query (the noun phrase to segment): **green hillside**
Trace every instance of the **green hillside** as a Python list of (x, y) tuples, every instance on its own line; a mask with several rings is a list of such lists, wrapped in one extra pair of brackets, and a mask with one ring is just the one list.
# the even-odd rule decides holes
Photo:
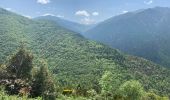
[[(49, 65), (49, 69), (55, 74), (57, 79), (62, 86), (65, 87), (75, 88), (79, 84), (87, 89), (93, 88), (96, 90), (100, 90), (99, 84), (99, 80), (105, 71), (110, 71), (116, 75), (122, 83), (132, 79), (140, 81), (143, 85), (146, 90), (153, 89), (157, 90), (160, 95), (170, 95), (170, 70), (144, 59), (123, 54), (117, 50), (108, 47), (102, 44), (91, 41), (84, 38), (80, 35), (64, 28), (51, 21), (36, 20), (36, 21), (28, 19), (18, 15), (14, 14), (0, 8), (0, 35), (0, 46), (1, 44), (0, 53), (0, 62), (1, 64), (5, 62), (7, 57), (15, 52), (17, 47), (19, 46), (20, 42), (24, 42), (27, 46), (28, 49), (32, 51), (35, 57), (34, 59), (43, 59), (47, 60)], [(34, 62), (35, 65), (38, 65), (36, 60)]]

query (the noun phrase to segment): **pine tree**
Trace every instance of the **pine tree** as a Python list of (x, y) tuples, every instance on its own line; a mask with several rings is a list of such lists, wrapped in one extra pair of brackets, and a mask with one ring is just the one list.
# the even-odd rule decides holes
[(6, 64), (7, 66), (7, 72), (11, 75), (9, 76), (13, 76), (17, 78), (26, 79), (28, 78), (29, 80), (31, 77), (31, 71), (33, 67), (33, 62), (32, 64), (33, 60), (33, 55), (31, 53), (27, 52), (23, 46), (21, 46), (19, 50), (16, 54), (12, 56), (8, 63)]
[(48, 69), (47, 64), (46, 65), (43, 61), (39, 71), (37, 73), (34, 77), (33, 83), (32, 86), (32, 95), (33, 97), (42, 96), (44, 100), (55, 100), (56, 98), (55, 85), (54, 80), (51, 74)]

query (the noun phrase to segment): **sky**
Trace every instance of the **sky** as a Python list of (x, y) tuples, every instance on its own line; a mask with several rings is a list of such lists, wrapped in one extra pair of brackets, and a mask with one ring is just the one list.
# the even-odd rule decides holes
[(34, 18), (39, 16), (43, 16), (50, 15), (55, 16), (68, 20), (88, 25), (97, 23), (107, 19), (114, 16), (125, 13), (137, 10), (142, 9), (150, 8), (159, 6), (162, 7), (170, 7), (170, 0), (0, 0), (0, 7), (8, 10), (22, 15), (29, 18)]

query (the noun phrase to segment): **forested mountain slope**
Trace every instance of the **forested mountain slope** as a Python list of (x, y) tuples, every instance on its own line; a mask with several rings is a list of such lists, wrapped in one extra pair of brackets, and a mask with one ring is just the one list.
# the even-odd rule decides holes
[(85, 36), (91, 39), (96, 40), (103, 43), (127, 53), (130, 54), (138, 56), (143, 57), (156, 63), (169, 67), (170, 65), (170, 45), (169, 47), (170, 39), (170, 8), (162, 7), (154, 7), (156, 8), (151, 8), (142, 10), (134, 11), (136, 12), (131, 12), (114, 17), (107, 20), (103, 22), (98, 24), (96, 27), (89, 30), (85, 33)]
[[(32, 51), (36, 58), (46, 59), (48, 63), (51, 70), (55, 73), (58, 80), (63, 86), (70, 87), (76, 87), (79, 83), (85, 88), (90, 89), (88, 88), (93, 88), (97, 90), (100, 89), (98, 82), (103, 74), (103, 72), (108, 70), (115, 74), (122, 83), (128, 80), (133, 79), (139, 80), (142, 83), (146, 90), (153, 89), (157, 90), (159, 94), (166, 95), (170, 92), (170, 70), (144, 59), (123, 54), (117, 50), (108, 47), (102, 44), (91, 41), (84, 38), (79, 34), (68, 30), (58, 25), (54, 22), (50, 21), (38, 20), (34, 21), (7, 11), (3, 9), (0, 9), (0, 47), (1, 45), (0, 52), (0, 63), (2, 64), (6, 59), (6, 57), (14, 53), (16, 49), (20, 42), (24, 42), (28, 48)], [(35, 60), (34, 64), (38, 66), (38, 65)]]

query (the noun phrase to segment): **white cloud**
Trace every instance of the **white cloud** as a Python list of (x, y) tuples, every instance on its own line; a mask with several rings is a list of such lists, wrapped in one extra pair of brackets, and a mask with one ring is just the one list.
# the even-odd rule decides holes
[(97, 12), (93, 12), (92, 15), (94, 16), (98, 16), (100, 14)]
[(144, 1), (145, 4), (149, 5), (153, 3), (153, 0), (148, 0), (150, 1)]
[(37, 0), (37, 3), (44, 4), (50, 3), (50, 0)]
[(47, 14), (43, 14), (42, 16), (56, 16), (56, 15), (49, 13), (45, 13)]
[(89, 17), (91, 15), (85, 10), (80, 10), (76, 12), (75, 15), (80, 16), (84, 16)]
[(91, 24), (95, 24), (96, 23), (95, 20), (88, 18), (84, 18), (82, 19), (81, 20), (81, 24), (90, 25)]
[(130, 12), (125, 10), (121, 12), (123, 13), (121, 14), (124, 14)]
[(12, 11), (12, 8), (5, 8), (6, 10), (11, 11)]
[(42, 15), (43, 16), (52, 16), (61, 18), (65, 18), (64, 17), (63, 15), (55, 15), (50, 13), (47, 13)]
[(3, 8), (5, 9), (12, 12), (16, 12), (17, 11), (11, 8)]

